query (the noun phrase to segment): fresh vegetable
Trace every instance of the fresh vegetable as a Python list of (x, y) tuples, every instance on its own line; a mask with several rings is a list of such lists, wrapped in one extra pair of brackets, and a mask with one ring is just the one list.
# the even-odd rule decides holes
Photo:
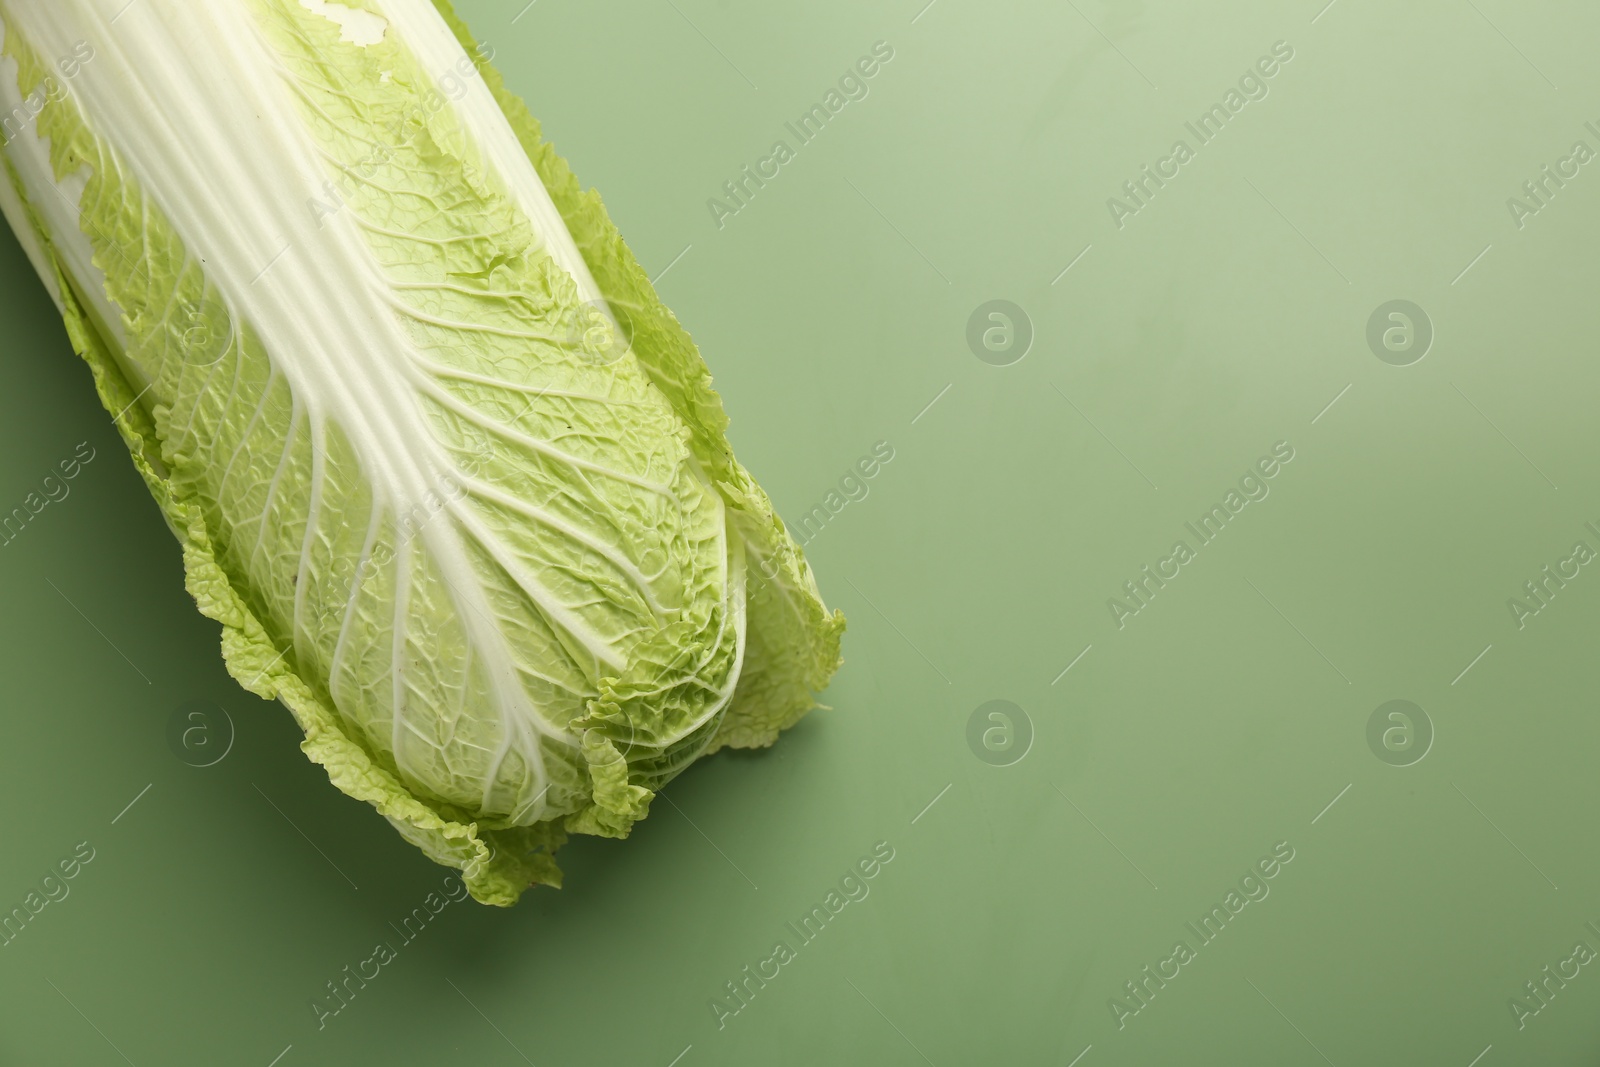
[(597, 195), (585, 193), (443, 0), (0, 0), (0, 120), (6, 127), (0, 204), (55, 301), (139, 470), (182, 544), (188, 588), (204, 613), (220, 622), (227, 668), (248, 690), (287, 704), (305, 733), (304, 752), (438, 862), (459, 868), (477, 900), (510, 905), (530, 883), (560, 884), (552, 854), (570, 831), (624, 837), (662, 785), (700, 755), (725, 746), (765, 746), (809, 709), (837, 666), (843, 617), (824, 608), (810, 569), (761, 489), (730, 454), (723, 409), (698, 352), (616, 233)]

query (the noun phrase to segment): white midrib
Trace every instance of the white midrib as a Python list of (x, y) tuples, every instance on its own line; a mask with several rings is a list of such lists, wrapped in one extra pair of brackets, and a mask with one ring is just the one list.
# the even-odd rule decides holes
[[(38, 137), (34, 121), (6, 141), (4, 148), (28, 194), (28, 202), (51, 236), (51, 246), (70, 276), (92, 287), (99, 300), (90, 300), (89, 310), (97, 327), (126, 347), (120, 318), (103, 297), (104, 274), (93, 264), (93, 243), (77, 228), (78, 208), (87, 173), (66, 176), (59, 182), (50, 181), (49, 139)], [(27, 209), (6, 175), (0, 171), (0, 207), (58, 308), (64, 305), (54, 270), (48, 266), (47, 254), (27, 219)], [(0, 120), (32, 111), (20, 89), (18, 61), (8, 55), (0, 55)], [(4, 22), (10, 11), (0, 0), (0, 46), (11, 31)], [(137, 379), (139, 387), (148, 383)]]

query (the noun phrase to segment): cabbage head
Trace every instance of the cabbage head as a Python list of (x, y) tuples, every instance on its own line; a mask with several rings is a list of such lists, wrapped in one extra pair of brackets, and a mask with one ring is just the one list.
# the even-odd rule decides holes
[(809, 709), (837, 666), (843, 617), (824, 608), (810, 569), (762, 490), (730, 453), (723, 409), (698, 351), (621, 240), (596, 193), (584, 191), (443, 0), (0, 0), (0, 122), (5, 126), (0, 205), (58, 307), (140, 472), (181, 544), (187, 585), (203, 613), (220, 622), (227, 669), (250, 691), (286, 704), (304, 731), (303, 751), (434, 860), (458, 868), (477, 900), (507, 906), (530, 884), (560, 884), (553, 854), (570, 832), (625, 837), (661, 787), (697, 757), (725, 746), (765, 746)]

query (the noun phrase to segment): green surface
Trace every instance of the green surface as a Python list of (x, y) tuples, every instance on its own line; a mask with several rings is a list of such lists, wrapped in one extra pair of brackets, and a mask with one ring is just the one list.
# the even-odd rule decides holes
[[(179, 555), (16, 243), (0, 238), (0, 509), (50, 501), (0, 551), (0, 668), (6, 681), (0, 907), (22, 906), (61, 860), (76, 876), (0, 953), (0, 1064), (620, 1064), (1004, 1063), (1077, 1064), (1581, 1064), (1600, 1052), (1600, 979), (1573, 946), (1599, 950), (1600, 868), (1586, 834), (1596, 808), (1599, 591), (1574, 543), (1600, 550), (1600, 485), (1591, 442), (1600, 179), (1587, 164), (1519, 227), (1506, 201), (1583, 142), (1600, 152), (1600, 79), (1588, 54), (1600, 15), (1577, 4), (1505, 3), (1161, 4), (818, 6), (757, 12), (701, 2), (609, 6), (464, 0), (460, 9), (585, 183), (592, 183), (716, 372), (739, 454), (794, 523), (884, 442), (894, 455), (807, 543), (825, 594), (852, 622), (830, 703), (764, 754), (723, 753), (684, 774), (628, 842), (576, 840), (563, 855), (568, 888), (532, 892), (511, 912), (444, 900), (445, 876), (303, 758), (288, 712), (245, 695), (222, 671), (216, 632), (183, 592)], [(881, 39), (894, 55), (810, 144), (785, 130)], [(1209, 144), (1185, 130), (1281, 39), (1295, 53)], [(1025, 358), (968, 349), (968, 317), (997, 298), (1024, 308), (1033, 336)], [(1394, 299), (1424, 308), (1434, 335), (1421, 361), (1368, 346), (1368, 318)], [(1211, 544), (1187, 531), (1281, 441), (1294, 452)], [(1282, 841), (1294, 854), (1209, 944), (1189, 930)], [(1106, 202), (1182, 137), (1194, 156), (1119, 228)], [(794, 156), (720, 228), (706, 202), (783, 138)], [(1183, 539), (1194, 554), (1121, 629), (1106, 604)], [(1413, 701), (1432, 723), (1431, 747), (1389, 751), (1368, 722), (1390, 700)], [(812, 942), (789, 930), (882, 842), (882, 862)], [(311, 1002), (382, 942), (395, 954), (320, 1030)], [(1194, 954), (1120, 1030), (1109, 1001), (1169, 959), (1181, 939)], [(1547, 565), (1577, 573), (1521, 626), (1507, 603)], [(1521, 1029), (1509, 1003), (1548, 967), (1578, 970)], [(778, 974), (720, 1025), (712, 1004), (747, 965)], [(210, 724), (197, 700), (226, 708), (235, 733), (220, 760), (184, 724)], [(442, 909), (410, 940), (395, 927), (434, 892)], [(67, 482), (44, 482), (83, 442), (94, 457)]]

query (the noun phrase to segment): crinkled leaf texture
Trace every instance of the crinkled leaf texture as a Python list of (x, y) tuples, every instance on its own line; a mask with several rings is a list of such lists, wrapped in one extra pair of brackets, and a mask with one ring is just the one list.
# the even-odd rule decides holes
[(370, 803), (434, 860), (459, 868), (477, 900), (508, 906), (531, 884), (560, 884), (553, 854), (570, 831), (623, 837), (665, 782), (706, 751), (766, 745), (810, 708), (838, 665), (843, 617), (824, 608), (808, 565), (759, 487), (730, 453), (724, 411), (695, 345), (659, 299), (593, 192), (584, 192), (444, 0), (210, 0), (205, 4), (111, 0), (0, 1), (0, 111), (27, 119), (8, 126), (1, 205), (45, 281), (140, 471), (182, 545), (188, 587), (204, 613), (222, 623), (225, 663), (245, 688), (288, 705), (305, 733), (304, 750), (344, 792)]

